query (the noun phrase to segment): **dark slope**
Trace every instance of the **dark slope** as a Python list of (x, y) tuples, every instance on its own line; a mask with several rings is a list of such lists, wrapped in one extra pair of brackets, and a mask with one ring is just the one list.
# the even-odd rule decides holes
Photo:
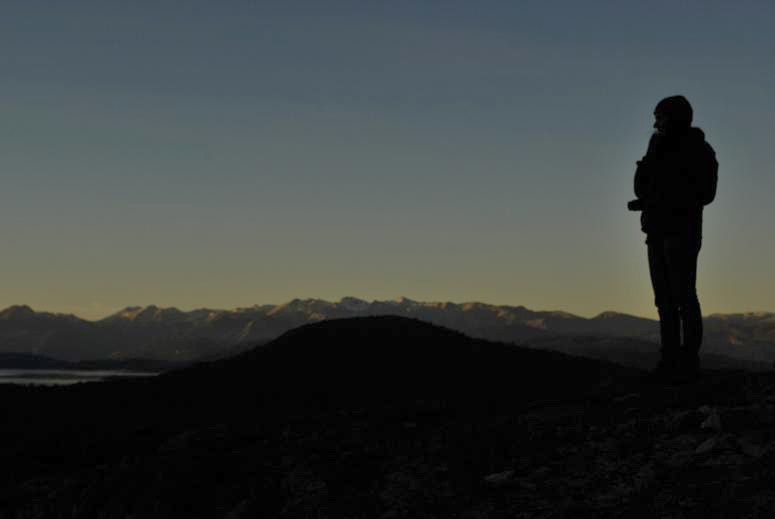
[[(768, 424), (775, 423), (775, 405), (769, 403), (775, 383), (770, 376), (738, 373), (707, 374), (699, 383), (680, 387), (650, 386), (638, 373), (606, 363), (467, 338), (461, 334), (411, 319), (381, 317), (327, 321), (292, 330), (268, 345), (229, 359), (168, 373), (154, 379), (108, 382), (56, 389), (0, 387), (0, 517), (468, 517), (754, 517), (775, 501), (768, 482), (775, 476), (775, 439)], [(722, 429), (701, 429), (707, 403), (721, 416)], [(695, 452), (708, 439), (717, 442), (706, 451)]]
[[(290, 331), (268, 344), (231, 358), (160, 376), (159, 383), (186, 387), (205, 398), (227, 390), (244, 397), (251, 393), (269, 406), (274, 402), (303, 401), (334, 406), (355, 402), (366, 405), (375, 400), (401, 402), (433, 397), (480, 405), (499, 400), (533, 402), (593, 390), (615, 377), (636, 372), (609, 363), (471, 338), (455, 331), (415, 319), (393, 316), (381, 316), (331, 320), (305, 325)], [(202, 392), (200, 380), (210, 380), (209, 389)]]
[[(659, 359), (659, 344), (635, 338), (603, 336), (579, 336), (557, 336), (535, 341), (531, 341), (528, 345), (537, 349), (557, 351), (587, 358), (604, 360), (622, 365), (645, 370), (653, 369)], [(773, 367), (771, 363), (760, 362), (710, 353), (703, 350), (700, 355), (701, 363), (704, 369), (715, 370), (724, 370), (772, 371)]]
[(185, 363), (177, 363), (170, 361), (163, 361), (152, 359), (108, 359), (72, 362), (34, 354), (24, 353), (0, 353), (0, 369), (41, 370), (119, 370), (153, 372), (161, 372), (184, 367)]

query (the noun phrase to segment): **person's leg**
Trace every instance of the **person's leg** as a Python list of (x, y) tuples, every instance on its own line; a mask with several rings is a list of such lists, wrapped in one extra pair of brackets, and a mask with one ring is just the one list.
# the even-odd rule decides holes
[(660, 237), (649, 237), (648, 243), (648, 250), (649, 270), (655, 297), (655, 304), (658, 310), (660, 321), (661, 356), (657, 369), (661, 371), (669, 371), (675, 368), (679, 354), (680, 342), (680, 317), (678, 304), (674, 300), (671, 282), (671, 272), (666, 238)]
[(699, 351), (701, 347), (703, 335), (703, 325), (700, 305), (696, 291), (696, 282), (697, 262), (700, 246), (699, 242), (694, 243), (690, 242), (685, 253), (686, 269), (685, 297), (681, 304), (681, 318), (683, 334), (683, 345), (684, 363), (687, 371), (694, 373), (699, 370)]
[(664, 368), (673, 369), (677, 367), (681, 353), (680, 340), (680, 317), (678, 309), (674, 307), (663, 307), (658, 309), (660, 320), (660, 331), (661, 347), (660, 351), (661, 357), (658, 366)]
[(702, 322), (701, 311), (696, 292), (696, 271), (697, 259), (700, 247), (699, 241), (689, 240), (682, 237), (670, 237), (665, 243), (666, 270), (671, 292), (670, 298), (678, 304), (683, 340), (680, 350), (680, 360), (681, 368), (688, 372), (693, 373), (697, 372), (699, 368), (698, 352), (702, 341)]

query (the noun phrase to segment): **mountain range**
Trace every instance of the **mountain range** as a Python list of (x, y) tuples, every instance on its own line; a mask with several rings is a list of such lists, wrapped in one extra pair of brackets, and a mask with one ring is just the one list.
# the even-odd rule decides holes
[[(641, 367), (652, 362), (659, 339), (658, 323), (654, 320), (615, 312), (605, 312), (589, 319), (561, 311), (534, 311), (521, 306), (495, 305), (478, 302), (420, 302), (403, 297), (393, 300), (367, 301), (353, 297), (345, 297), (335, 302), (318, 299), (297, 299), (278, 305), (270, 304), (227, 310), (201, 308), (190, 311), (153, 306), (131, 306), (100, 320), (90, 321), (72, 315), (35, 311), (26, 305), (15, 305), (0, 311), (0, 353), (27, 353), (71, 361), (102, 359), (135, 359), (140, 358), (182, 362), (225, 357), (267, 342), (298, 326), (329, 319), (389, 315), (415, 318), (462, 332), (472, 337), (530, 345), (534, 347), (613, 360)], [(705, 337), (703, 353), (718, 359), (723, 357), (744, 363), (760, 363), (759, 367), (775, 363), (775, 314), (766, 312), (715, 314), (704, 317)]]

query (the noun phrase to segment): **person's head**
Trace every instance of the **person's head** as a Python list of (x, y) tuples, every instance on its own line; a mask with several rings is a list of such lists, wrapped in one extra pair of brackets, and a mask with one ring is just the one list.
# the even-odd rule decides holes
[(658, 103), (654, 111), (655, 120), (654, 127), (661, 133), (671, 133), (687, 129), (691, 126), (693, 115), (692, 107), (686, 98), (679, 95), (666, 97)]

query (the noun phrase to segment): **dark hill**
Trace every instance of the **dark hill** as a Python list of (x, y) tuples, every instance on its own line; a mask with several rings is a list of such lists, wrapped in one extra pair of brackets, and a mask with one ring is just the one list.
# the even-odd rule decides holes
[(212, 396), (229, 391), (243, 398), (255, 391), (255, 398), (270, 405), (275, 401), (300, 400), (335, 406), (357, 401), (366, 406), (375, 399), (408, 402), (423, 398), (452, 399), (458, 404), (465, 402), (475, 405), (504, 400), (530, 402), (541, 401), (594, 390), (616, 377), (637, 372), (610, 363), (478, 339), (473, 339), (459, 332), (415, 319), (395, 316), (380, 316), (329, 320), (302, 326), (287, 332), (273, 341), (232, 358), (170, 373), (159, 378), (158, 384), (191, 385), (191, 391), (197, 392), (203, 379), (209, 380), (207, 395)]

